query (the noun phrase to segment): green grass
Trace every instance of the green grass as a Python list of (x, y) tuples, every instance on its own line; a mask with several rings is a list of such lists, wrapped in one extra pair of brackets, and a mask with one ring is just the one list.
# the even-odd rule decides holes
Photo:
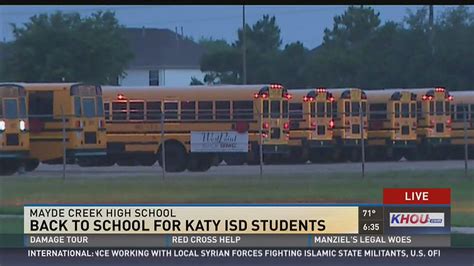
[[(393, 171), (369, 173), (363, 181), (358, 173), (339, 173), (289, 176), (245, 176), (239, 177), (235, 176), (209, 177), (204, 173), (200, 176), (178, 175), (162, 180), (160, 176), (150, 177), (92, 178), (75, 178), (64, 181), (56, 178), (26, 178), (10, 177), (0, 179), (0, 214), (22, 214), (24, 204), (35, 203), (225, 203), (296, 203), (300, 202), (327, 203), (382, 203), (383, 188), (412, 187), (435, 187), (452, 188), (452, 226), (474, 226), (474, 171), (469, 172), (469, 178), (463, 177), (464, 171), (442, 170), (440, 171)], [(23, 234), (22, 218), (0, 219), (0, 233)], [(453, 235), (453, 245), (459, 246), (472, 245), (472, 236), (460, 235)]]
[(365, 203), (381, 203), (383, 188), (392, 187), (448, 187), (452, 189), (452, 206), (453, 226), (474, 226), (474, 184), (473, 179), (474, 171), (469, 173), (470, 178), (465, 178), (462, 171), (445, 170), (447, 171), (392, 171), (380, 173), (369, 173), (363, 181), (359, 174), (349, 173), (303, 175), (295, 176), (265, 176), (261, 179), (257, 176), (228, 177), (224, 176), (220, 177), (198, 176), (175, 176), (162, 180), (160, 176), (154, 177), (103, 178), (94, 179), (90, 178), (84, 179), (76, 178), (64, 181), (60, 179), (48, 178), (6, 178), (0, 179), (0, 213), (13, 214), (21, 214), (23, 205), (31, 203), (267, 203), (311, 202), (322, 203), (335, 202), (346, 203), (350, 202)]

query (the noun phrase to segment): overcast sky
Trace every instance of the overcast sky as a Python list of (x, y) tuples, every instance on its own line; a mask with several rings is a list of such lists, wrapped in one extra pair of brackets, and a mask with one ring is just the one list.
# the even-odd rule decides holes
[[(177, 26), (179, 31), (183, 28), (184, 35), (190, 36), (197, 40), (202, 37), (222, 38), (230, 42), (235, 40), (237, 28), (242, 26), (242, 6), (209, 6), (172, 5), (160, 6), (155, 5), (139, 6), (101, 6), (97, 5), (81, 6), (53, 6), (8, 6), (0, 5), (0, 39), (8, 41), (12, 40), (11, 23), (20, 24), (25, 22), (35, 14), (60, 10), (66, 12), (78, 11), (82, 15), (87, 15), (99, 10), (114, 10), (121, 24), (130, 27), (139, 27), (168, 28), (174, 31)], [(321, 5), (305, 6), (301, 5), (289, 6), (253, 6), (246, 6), (246, 18), (248, 24), (253, 24), (265, 14), (275, 15), (281, 30), (283, 45), (300, 40), (307, 48), (314, 48), (322, 42), (324, 28), (332, 27), (334, 16), (343, 13), (347, 6), (341, 5), (337, 6)], [(382, 22), (389, 20), (400, 22), (407, 13), (407, 9), (415, 10), (422, 6), (387, 6), (371, 6), (380, 13)], [(435, 14), (445, 8), (447, 6), (435, 6)]]

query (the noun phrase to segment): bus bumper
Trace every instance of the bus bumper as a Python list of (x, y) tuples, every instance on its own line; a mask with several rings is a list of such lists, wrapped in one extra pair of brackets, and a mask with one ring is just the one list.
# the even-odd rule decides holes
[(417, 145), (416, 140), (387, 140), (387, 144), (390, 145), (395, 148), (416, 148)]
[(306, 140), (308, 141), (304, 144), (306, 145), (310, 148), (312, 149), (319, 148), (330, 148), (334, 147), (334, 142), (333, 144), (332, 140)]
[[(285, 144), (263, 144), (262, 146), (262, 150), (263, 154), (278, 154), (287, 155), (290, 153), (290, 149), (289, 145)], [(253, 143), (252, 147), (252, 151), (256, 154), (259, 154), (259, 144), (257, 143)]]
[(27, 151), (0, 151), (0, 158), (12, 158), (19, 159), (26, 158), (29, 156), (29, 152)]
[(442, 146), (446, 146), (451, 144), (451, 139), (449, 138), (426, 138), (425, 141), (426, 144), (430, 146), (436, 146), (434, 147)]
[[(337, 142), (338, 145), (346, 147), (350, 147), (361, 146), (361, 140), (359, 139), (338, 139)], [(366, 147), (368, 144), (368, 140), (366, 139), (364, 139), (364, 143)]]
[(72, 150), (67, 150), (66, 153), (67, 157), (71, 158), (88, 157), (99, 157), (108, 155), (105, 149), (74, 149)]

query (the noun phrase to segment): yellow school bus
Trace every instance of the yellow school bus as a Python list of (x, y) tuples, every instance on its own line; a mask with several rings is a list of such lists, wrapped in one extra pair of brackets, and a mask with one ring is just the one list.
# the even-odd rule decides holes
[(417, 95), (417, 125), (418, 157), (415, 159), (446, 159), (448, 156), (448, 152), (451, 140), (451, 127), (450, 104), (453, 98), (445, 87), (435, 87), (434, 88), (408, 89)]
[(367, 158), (370, 160), (393, 160), (397, 161), (404, 157), (412, 159), (416, 156), (416, 142), (417, 138), (416, 127), (417, 123), (416, 112), (416, 95), (409, 90), (397, 89), (385, 89), (383, 90), (366, 90), (368, 104), (369, 108), (368, 115), (368, 141)]
[(28, 158), (29, 152), (29, 141), (28, 122), (26, 108), (26, 93), (23, 84), (19, 83), (0, 83), (0, 167), (0, 175), (10, 175), (15, 173), (24, 164), (29, 162)]
[[(260, 148), (259, 144), (261, 139), (263, 155), (266, 160), (283, 157), (288, 154), (289, 129), (288, 110), (288, 99), (292, 97), (283, 86), (276, 84), (260, 85), (187, 86), (183, 87), (124, 87), (104, 86), (104, 105), (107, 122), (108, 150), (108, 165), (116, 163), (120, 165), (153, 165), (157, 160), (162, 167), (161, 144), (163, 133), (165, 144), (165, 168), (167, 172), (194, 171), (207, 171), (218, 158), (222, 158), (229, 164), (255, 163), (259, 161)], [(232, 150), (220, 147), (204, 151), (197, 145), (203, 143), (192, 143), (193, 136), (224, 133), (233, 138), (239, 138), (245, 145), (243, 149)], [(233, 145), (230, 140), (226, 144)], [(236, 144), (241, 147), (242, 143)], [(162, 111), (164, 114), (162, 122)]]
[[(333, 157), (338, 161), (344, 160), (357, 161), (361, 159), (361, 139), (367, 140), (367, 95), (363, 90), (356, 88), (339, 88), (337, 89), (328, 89), (335, 99), (333, 103), (333, 111), (332, 113), (335, 125), (333, 132), (334, 132), (335, 147)], [(362, 122), (361, 119), (361, 109), (363, 110), (362, 115)], [(367, 145), (366, 141), (363, 142)]]
[(464, 159), (464, 146), (467, 141), (468, 147), (468, 155), (470, 159), (474, 158), (474, 91), (453, 91), (449, 93), (453, 96), (453, 100), (451, 103), (451, 118), (452, 122), (451, 127), (451, 134), (450, 157), (454, 159)]
[(294, 89), (290, 90), (293, 96), (289, 104), (290, 128), (290, 146), (291, 152), (290, 161), (304, 163), (309, 159), (312, 163), (330, 161), (333, 154), (332, 149), (334, 145), (333, 136), (334, 121), (332, 115), (333, 103), (335, 99), (331, 93), (325, 88), (317, 88), (315, 89)]
[(66, 158), (67, 163), (77, 163), (82, 166), (96, 165), (98, 161), (106, 156), (106, 137), (101, 86), (78, 83), (29, 83), (24, 85), (27, 95), (28, 114), (30, 125), (30, 156), (41, 162), (49, 164), (57, 164), (62, 163), (64, 151), (63, 141), (65, 140)]

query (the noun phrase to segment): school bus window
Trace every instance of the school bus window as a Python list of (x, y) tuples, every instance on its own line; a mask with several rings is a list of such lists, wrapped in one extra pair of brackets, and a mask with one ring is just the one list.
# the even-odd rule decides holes
[(104, 114), (104, 108), (103, 101), (102, 97), (98, 96), (100, 97), (97, 97), (97, 115), (98, 117), (102, 117)]
[(331, 103), (327, 102), (329, 103), (326, 103), (326, 117), (329, 117), (327, 118), (331, 117), (331, 110), (332, 112), (331, 107)]
[(317, 117), (324, 117), (325, 115), (325, 103), (321, 102), (318, 102), (316, 105), (317, 113)]
[(334, 102), (332, 105), (332, 114), (334, 118), (337, 118), (338, 116), (338, 110), (337, 106), (338, 108), (337, 102)]
[(264, 118), (268, 118), (269, 114), (269, 105), (268, 100), (263, 100), (263, 116)]
[(83, 102), (84, 116), (88, 118), (96, 117), (95, 102), (94, 98), (83, 98)]
[(186, 120), (195, 120), (196, 113), (195, 106), (195, 101), (185, 101), (181, 102), (181, 119)]
[(3, 117), (3, 103), (1, 99), (0, 102), (0, 117)]
[(271, 114), (271, 118), (280, 118), (281, 112), (280, 105), (280, 101), (273, 100), (272, 102), (271, 100), (271, 108), (270, 112)]
[(370, 104), (369, 109), (369, 118), (375, 120), (379, 120), (386, 119), (387, 115), (387, 105), (384, 103), (380, 103), (376, 104)]
[(471, 104), (470, 107), (470, 119), (474, 119), (474, 104)]
[(407, 103), (402, 103), (401, 109), (402, 109), (401, 111), (403, 119), (404, 118), (408, 118), (410, 114), (409, 111), (409, 104)]
[(11, 119), (18, 118), (18, 111), (17, 100), (15, 99), (6, 99), (5, 102), (5, 116), (7, 119)]
[(411, 110), (410, 108), (411, 114), (411, 118), (415, 118), (416, 116), (417, 107), (415, 103), (411, 103), (411, 108), (410, 106)]
[(127, 118), (127, 102), (112, 102), (112, 120), (126, 120)]
[(444, 115), (443, 104), (443, 102), (441, 101), (436, 101), (436, 115)]
[(430, 115), (434, 115), (434, 102), (430, 101), (429, 104), (429, 109)]
[(449, 116), (450, 106), (450, 102), (446, 101), (445, 104), (445, 110), (446, 114), (444, 114)]
[(421, 102), (417, 102), (416, 104), (417, 108), (417, 116), (421, 118), (424, 117), (424, 114), (422, 110), (422, 106)]
[(251, 101), (233, 101), (233, 119), (252, 119), (253, 117), (253, 102)]
[(395, 118), (399, 118), (400, 116), (400, 104), (398, 103), (394, 103), (394, 110)]
[(301, 119), (303, 118), (302, 107), (302, 103), (290, 103), (289, 106), (289, 118), (292, 119)]
[(289, 106), (288, 101), (283, 101), (282, 104), (282, 117), (284, 118), (288, 118), (289, 114)]
[(367, 103), (365, 102), (363, 102), (361, 103), (362, 107), (362, 114), (364, 117), (367, 116)]
[(216, 119), (230, 119), (230, 102), (228, 101), (217, 101), (215, 102), (216, 114)]
[(148, 120), (160, 120), (161, 118), (161, 102), (159, 101), (150, 101), (146, 103), (147, 114), (146, 112), (147, 119)]
[(144, 120), (144, 102), (142, 101), (130, 101), (129, 104), (129, 119), (132, 120)]
[(52, 91), (49, 91), (45, 92), (33, 92), (29, 94), (28, 108), (29, 116), (30, 114), (33, 118), (36, 116), (42, 116), (44, 117), (37, 117), (40, 118), (46, 118), (45, 116), (49, 117), (48, 118), (52, 118), (53, 114), (53, 93)]
[(312, 118), (316, 117), (316, 104), (313, 102), (311, 102), (310, 105), (310, 115)]
[(109, 102), (105, 102), (104, 105), (104, 109), (105, 119), (108, 120), (110, 119), (110, 104)]
[(76, 117), (80, 117), (82, 115), (82, 111), (81, 98), (79, 96), (75, 96), (74, 99), (74, 113)]
[(350, 107), (350, 102), (346, 101), (345, 100), (344, 105), (345, 103), (344, 108), (345, 106), (344, 111), (345, 115), (348, 116), (350, 115), (350, 109), (351, 105)]
[(165, 120), (169, 120), (178, 119), (178, 103), (176, 102), (165, 102), (164, 105), (164, 110)]
[(213, 118), (213, 105), (212, 101), (199, 101), (198, 104), (198, 120), (212, 120)]
[(359, 104), (361, 103), (357, 102), (351, 102), (352, 114), (352, 116), (356, 117), (360, 115), (359, 113), (360, 111), (360, 106)]
[(459, 105), (456, 105), (456, 114), (455, 119), (458, 120), (462, 121), (464, 118), (464, 108), (468, 106), (466, 106), (461, 104), (457, 104)]

